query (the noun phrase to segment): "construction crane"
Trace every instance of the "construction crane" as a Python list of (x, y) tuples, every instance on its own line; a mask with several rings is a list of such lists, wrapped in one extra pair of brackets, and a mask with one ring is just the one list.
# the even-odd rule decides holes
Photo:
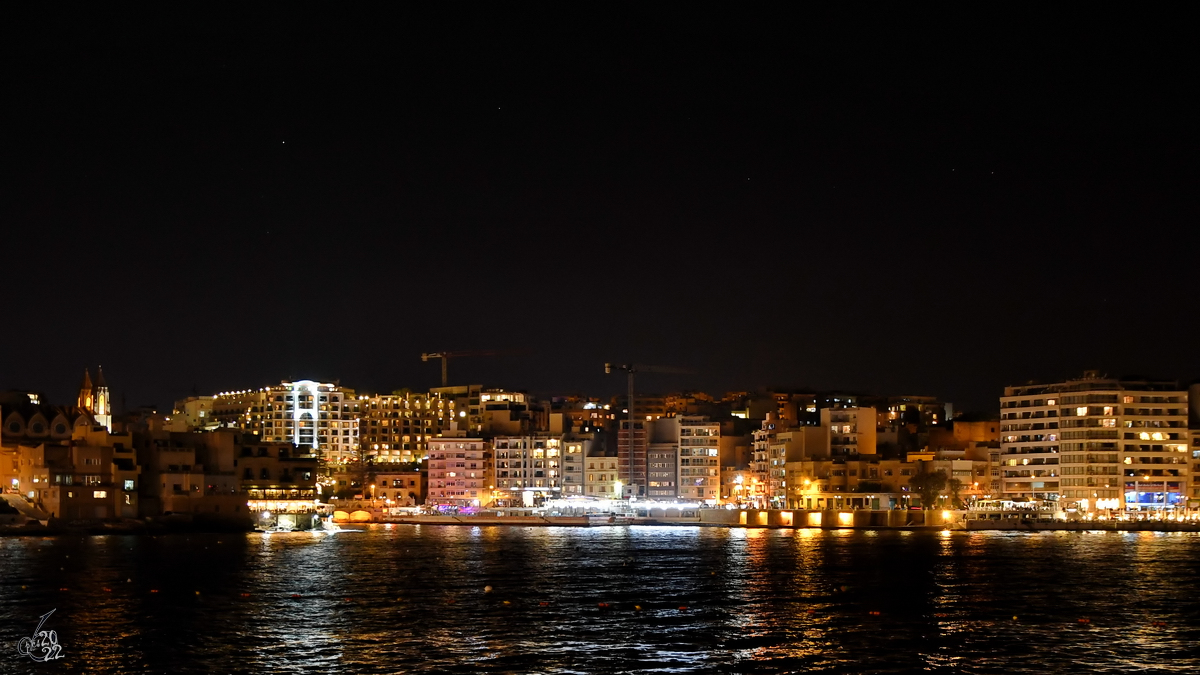
[[(628, 430), (630, 461), (630, 472), (631, 490), (636, 484), (633, 474), (633, 456), (634, 383), (634, 374), (638, 372), (647, 373), (674, 374), (695, 374), (695, 371), (679, 368), (663, 366), (655, 366), (639, 364), (621, 364), (605, 363), (605, 373), (610, 374), (617, 370), (623, 370), (627, 372), (628, 378), (628, 388), (627, 409), (629, 425)], [(646, 477), (642, 474), (640, 486), (646, 487)]]
[(481, 356), (493, 356), (502, 354), (498, 351), (442, 351), (444, 352), (424, 353), (421, 354), (421, 360), (424, 362), (434, 359), (441, 359), (441, 386), (444, 387), (448, 386), (448, 360), (451, 358)]

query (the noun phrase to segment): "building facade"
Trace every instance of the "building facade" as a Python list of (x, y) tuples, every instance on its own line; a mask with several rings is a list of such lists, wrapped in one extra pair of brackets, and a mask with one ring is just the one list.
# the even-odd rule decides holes
[(486, 506), (492, 501), (494, 485), (492, 449), (489, 442), (481, 438), (453, 437), (444, 437), (431, 440), (428, 445), (428, 495), (425, 503), (431, 505), (443, 505), (459, 507)]
[[(344, 464), (355, 460), (360, 446), (359, 434), (362, 405), (351, 389), (343, 388), (335, 384), (302, 380), (293, 382), (285, 381), (278, 386), (264, 390), (265, 400), (262, 407), (261, 438), (268, 442), (285, 442), (309, 449), (332, 464)], [(247, 419), (243, 428), (257, 433), (257, 420)], [(254, 415), (252, 405), (246, 415)]]
[(678, 469), (679, 483), (678, 496), (680, 500), (695, 501), (715, 506), (720, 494), (720, 471), (719, 462), (721, 425), (703, 416), (680, 416), (669, 420), (675, 420), (678, 425), (679, 464)]
[(509, 493), (510, 505), (539, 503), (546, 498), (557, 498), (563, 494), (563, 440), (561, 436), (542, 434), (531, 436), (499, 436), (492, 439), (494, 468), (494, 489), (499, 493)]
[(1171, 511), (1185, 508), (1190, 480), (1190, 436), (1188, 428), (1188, 392), (1177, 381), (1124, 380), (1105, 377), (1092, 370), (1081, 378), (1060, 383), (1007, 387), (1001, 401), (1001, 441), (998, 456), (1002, 498), (1059, 501), (1084, 511)]

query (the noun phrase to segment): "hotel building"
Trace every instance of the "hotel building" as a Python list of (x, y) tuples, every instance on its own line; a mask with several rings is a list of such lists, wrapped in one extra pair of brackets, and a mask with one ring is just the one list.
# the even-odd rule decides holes
[(1085, 510), (1107, 510), (1152, 511), (1184, 508), (1190, 476), (1190, 438), (1188, 428), (1188, 391), (1176, 382), (1112, 379), (1090, 370), (1080, 379), (1053, 384), (1007, 387), (1001, 401), (1001, 447), (998, 455), (1002, 497), (1058, 500)]
[(378, 462), (406, 463), (423, 461), (427, 457), (428, 442), (450, 428), (452, 421), (463, 428), (468, 410), (456, 408), (456, 400), (434, 393), (398, 393), (390, 395), (360, 396), (357, 401), (360, 407), (360, 440), (367, 456)]
[[(334, 384), (304, 380), (292, 382), (284, 381), (280, 385), (262, 391), (265, 399), (262, 406), (261, 437), (267, 442), (290, 442), (301, 448), (309, 448), (329, 462), (337, 464), (353, 461), (360, 443), (359, 434), (362, 402), (356, 399), (353, 391)], [(244, 428), (256, 433), (259, 425), (251, 404)], [(214, 402), (214, 413), (218, 408)]]

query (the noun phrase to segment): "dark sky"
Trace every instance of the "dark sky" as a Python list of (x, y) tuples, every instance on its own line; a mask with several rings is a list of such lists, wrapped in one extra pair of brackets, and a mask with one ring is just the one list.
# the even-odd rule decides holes
[(969, 14), (949, 5), (903, 7), (917, 13), (744, 13), (729, 2), (716, 8), (599, 4), (491, 4), (453, 4), (443, 13), (371, 13), (365, 4), (273, 5), (149, 13), (99, 5), (9, 18), (3, 63), (3, 250), (6, 308), (0, 337), (0, 388), (33, 388), (66, 398), (86, 365), (103, 364), (111, 385), (131, 406), (294, 378), (334, 379), (366, 391), (437, 385), (438, 367), (418, 357), (431, 350), (523, 350), (523, 354), (452, 361), (451, 380), (551, 392), (620, 392), (623, 382), (602, 372), (603, 361), (691, 367), (695, 376), (643, 376), (638, 389), (802, 387), (939, 395), (966, 409), (991, 409), (1004, 384), (1076, 375), (1084, 369), (1187, 379), (1197, 376), (1195, 281), (1197, 121), (1195, 24), (1182, 15), (1076, 13), (1074, 7), (996, 6), (993, 14)]

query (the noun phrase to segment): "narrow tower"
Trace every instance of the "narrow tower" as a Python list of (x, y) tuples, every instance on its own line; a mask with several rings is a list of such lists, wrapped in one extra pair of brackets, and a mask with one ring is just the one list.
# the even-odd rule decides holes
[(111, 421), (112, 415), (110, 394), (103, 374), (102, 367), (98, 366), (98, 374), (94, 389), (94, 394), (93, 398), (94, 402), (93, 416), (97, 424), (103, 426), (111, 432)]
[(92, 412), (94, 402), (93, 395), (93, 385), (90, 376), (89, 370), (85, 368), (84, 378), (80, 386), (78, 401), (78, 407), (82, 408)]

